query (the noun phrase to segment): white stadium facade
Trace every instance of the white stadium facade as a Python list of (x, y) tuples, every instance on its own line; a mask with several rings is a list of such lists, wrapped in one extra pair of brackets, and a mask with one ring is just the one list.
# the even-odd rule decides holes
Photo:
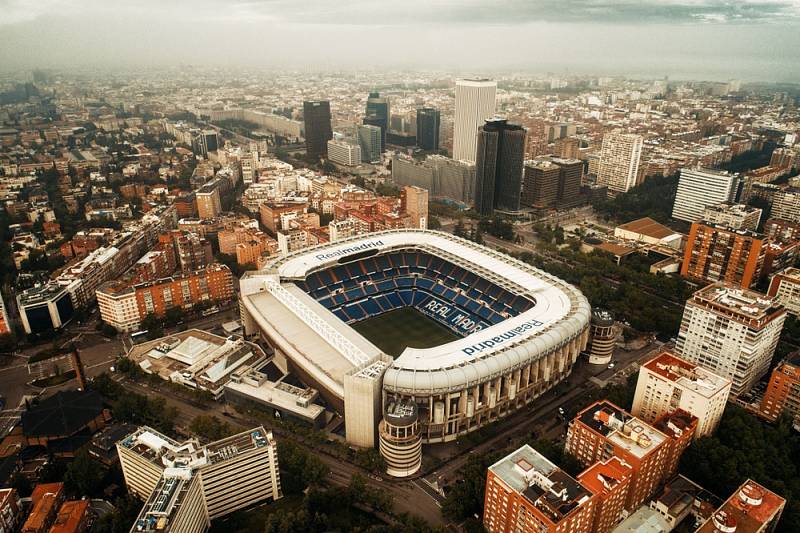
[[(384, 438), (398, 440), (397, 427), (388, 417), (404, 412), (402, 440), (417, 449), (420, 443), (448, 442), (519, 409), (567, 377), (588, 340), (591, 309), (587, 299), (572, 285), (506, 255), (449, 234), (433, 231), (400, 229), (369, 234), (305, 249), (276, 259), (260, 271), (247, 273), (241, 280), (241, 313), (247, 336), (259, 337), (274, 349), (276, 360), (322, 394), (329, 404), (344, 415), (347, 441), (354, 445), (373, 447)], [(407, 348), (394, 360), (357, 332), (350, 324), (403, 307), (413, 307), (450, 330), (457, 338), (451, 342), (424, 349)], [(391, 471), (413, 473), (420, 465), (394, 465), (392, 457), (386, 457)], [(393, 428), (392, 435), (382, 433), (384, 426)], [(407, 454), (417, 462), (418, 452)], [(381, 446), (381, 451), (397, 447)]]

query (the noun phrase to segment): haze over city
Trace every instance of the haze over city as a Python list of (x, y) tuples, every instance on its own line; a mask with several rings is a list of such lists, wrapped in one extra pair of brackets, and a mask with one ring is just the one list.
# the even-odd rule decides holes
[(468, 72), (507, 69), (540, 72), (643, 75), (693, 79), (795, 82), (799, 75), (797, 50), (800, 46), (800, 3), (796, 0), (624, 0), (510, 1), (487, 4), (476, 0), (344, 1), (199, 1), (1, 0), (0, 25), (3, 36), (0, 58), (0, 69), (67, 66), (112, 68), (191, 65), (284, 68), (303, 70), (335, 69), (434, 68)]
[(800, 520), (800, 0), (0, 0), (0, 533), (799, 533)]

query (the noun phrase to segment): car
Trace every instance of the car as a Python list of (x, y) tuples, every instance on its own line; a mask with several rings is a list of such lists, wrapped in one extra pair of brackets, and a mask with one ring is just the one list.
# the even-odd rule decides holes
[(613, 362), (612, 362), (608, 364), (607, 368), (609, 369), (613, 369), (615, 367), (615, 363)]
[(564, 408), (563, 407), (559, 407), (558, 410), (559, 414), (563, 415), (565, 412)]

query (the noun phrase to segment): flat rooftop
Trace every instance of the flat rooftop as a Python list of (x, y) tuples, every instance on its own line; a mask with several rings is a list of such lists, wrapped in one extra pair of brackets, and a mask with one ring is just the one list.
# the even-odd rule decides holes
[(786, 500), (752, 480), (748, 479), (697, 531), (697, 533), (715, 533), (726, 528), (735, 528), (736, 533), (755, 533), (763, 531), (763, 527), (776, 517), (783, 510)]
[(153, 491), (148, 498), (133, 525), (132, 531), (141, 532), (168, 532), (173, 531), (173, 519), (183, 504), (193, 483), (199, 482), (193, 477), (191, 470), (186, 468), (172, 469), (160, 478)]
[(695, 292), (689, 302), (694, 304), (703, 306), (744, 320), (762, 322), (770, 320), (776, 313), (782, 309), (771, 297), (755, 291), (721, 283), (715, 283)]
[(259, 447), (275, 444), (271, 433), (260, 426), (208, 444), (202, 447), (196, 439), (190, 439), (183, 442), (178, 442), (147, 426), (142, 426), (119, 442), (119, 444), (162, 468), (170, 469), (185, 468), (192, 470), (233, 458), (238, 455)]
[(601, 401), (591, 406), (578, 415), (580, 422), (605, 438), (616, 446), (626, 450), (638, 458), (643, 458), (657, 448), (666, 440), (666, 436), (662, 433), (608, 401)]
[(133, 346), (127, 356), (147, 372), (159, 375), (163, 379), (176, 381), (176, 372), (184, 380), (197, 380), (199, 385), (215, 389), (238, 368), (252, 363), (265, 356), (260, 347), (236, 337), (225, 338), (202, 330), (192, 329)]
[(658, 511), (642, 506), (612, 530), (612, 533), (644, 533), (665, 532), (670, 530), (670, 526), (662, 515)]
[(720, 391), (730, 386), (731, 380), (719, 376), (695, 364), (680, 358), (670, 352), (666, 351), (659, 354), (644, 364), (645, 368), (663, 378), (708, 398), (712, 397)]
[(527, 500), (554, 523), (558, 523), (578, 507), (592, 497), (591, 493), (576, 480), (561, 470), (533, 448), (526, 444), (488, 468), (492, 473), (517, 492), (523, 494)]
[(286, 383), (269, 381), (264, 373), (253, 369), (249, 369), (225, 385), (226, 390), (251, 399), (255, 401), (292, 414), (310, 422), (317, 420), (324, 412), (324, 407), (312, 402), (318, 397), (318, 392), (310, 388), (302, 388)]
[(617, 457), (612, 457), (607, 460), (602, 462), (598, 461), (579, 474), (577, 480), (594, 494), (606, 494), (612, 491), (626, 479), (632, 475), (632, 468)]

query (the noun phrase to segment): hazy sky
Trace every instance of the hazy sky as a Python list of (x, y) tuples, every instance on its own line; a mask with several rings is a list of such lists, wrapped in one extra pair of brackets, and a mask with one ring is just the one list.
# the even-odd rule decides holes
[(229, 64), (302, 69), (426, 67), (477, 72), (494, 67), (536, 72), (663, 75), (682, 77), (800, 82), (800, 0), (343, 0), (0, 0), (0, 68), (12, 69), (33, 67), (198, 64)]

